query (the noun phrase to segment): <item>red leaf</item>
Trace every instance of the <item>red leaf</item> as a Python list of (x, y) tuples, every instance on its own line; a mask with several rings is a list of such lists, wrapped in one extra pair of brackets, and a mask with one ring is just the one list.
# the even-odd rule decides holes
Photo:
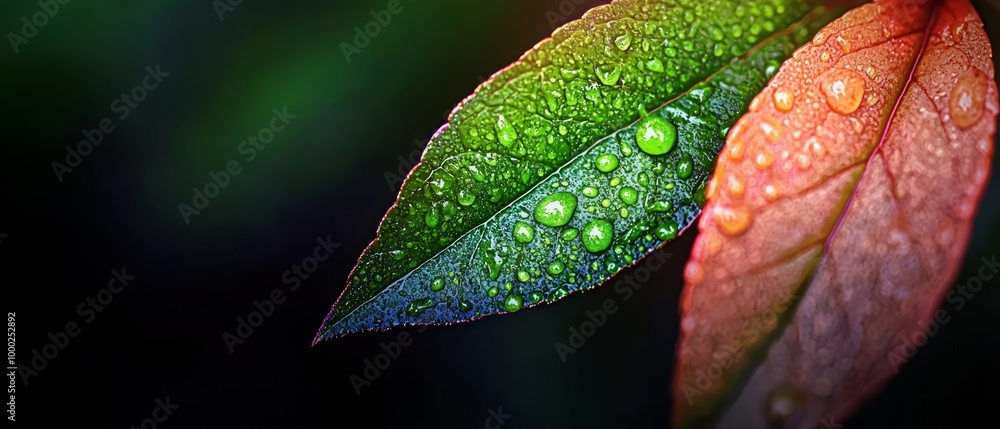
[[(943, 296), (960, 269), (973, 219), (989, 175), (998, 105), (990, 47), (980, 19), (967, 0), (887, 0), (859, 7), (831, 24), (786, 62), (730, 133), (709, 188), (699, 236), (686, 271), (679, 363), (675, 380), (677, 422), (684, 426), (721, 425), (797, 427), (834, 426), (848, 417), (887, 382), (909, 356), (908, 341), (925, 330), (921, 323), (933, 319)], [(729, 412), (719, 420), (720, 410), (729, 403)]]

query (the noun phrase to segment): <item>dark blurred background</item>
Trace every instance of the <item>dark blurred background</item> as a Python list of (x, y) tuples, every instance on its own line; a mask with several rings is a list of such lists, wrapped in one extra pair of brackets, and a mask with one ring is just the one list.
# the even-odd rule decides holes
[[(311, 428), (340, 426), (476, 428), (495, 415), (506, 414), (504, 428), (583, 427), (663, 427), (669, 420), (681, 271), (695, 232), (661, 249), (671, 258), (630, 301), (622, 302), (610, 286), (512, 316), (487, 318), (474, 323), (353, 335), (311, 347), (309, 343), (398, 190), (385, 173), (407, 172), (421, 145), (444, 120), (445, 114), (485, 78), (514, 60), (562, 23), (602, 1), (543, 0), (475, 1), (402, 0), (402, 11), (348, 62), (342, 49), (388, 0), (244, 2), (230, 8), (226, 1), (74, 1), (65, 4), (26, 43), (0, 48), (4, 154), (0, 156), (0, 280), (4, 311), (16, 312), (18, 364), (25, 366), (73, 321), (80, 329), (37, 374), (17, 378), (17, 424), (26, 427), (138, 427), (166, 397), (179, 407), (156, 427)], [(992, 279), (921, 349), (888, 388), (845, 427), (954, 427), (965, 421), (1000, 428), (996, 405), (1000, 399), (1000, 279)], [(980, 259), (1000, 253), (1000, 186), (994, 178), (978, 218), (962, 279), (975, 275)], [(621, 309), (564, 363), (553, 346), (611, 297)], [(275, 289), (284, 289), (286, 299), (247, 339), (230, 349), (222, 338)], [(240, 173), (187, 224), (178, 209), (232, 160), (240, 162)], [(293, 293), (281, 279), (284, 272), (313, 253), (317, 238), (329, 237), (341, 246)], [(106, 117), (115, 127), (80, 163), (57, 178), (52, 165)], [(294, 117), (250, 163), (239, 145), (285, 107)], [(0, 30), (22, 34), (22, 19), (43, 10), (34, 0), (6, 0), (0, 8)], [(368, 385), (351, 383), (402, 331), (413, 339)], [(121, 268), (134, 279), (90, 320), (77, 307), (98, 294)], [(121, 118), (126, 103), (112, 104), (158, 66), (166, 76)], [(995, 2), (976, 2), (994, 40), (1000, 41), (1000, 9)]]

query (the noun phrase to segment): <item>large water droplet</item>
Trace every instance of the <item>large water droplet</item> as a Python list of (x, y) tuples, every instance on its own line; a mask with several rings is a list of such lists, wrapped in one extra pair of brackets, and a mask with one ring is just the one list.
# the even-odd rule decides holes
[(513, 233), (514, 238), (519, 242), (524, 243), (529, 243), (533, 240), (535, 233), (534, 228), (528, 224), (523, 222), (516, 222), (514, 226)]
[(554, 261), (547, 266), (546, 271), (551, 275), (558, 275), (562, 273), (565, 269), (565, 264), (560, 261)]
[(988, 90), (988, 82), (986, 76), (977, 69), (973, 67), (963, 75), (952, 89), (949, 100), (949, 109), (952, 120), (959, 128), (966, 129), (978, 123), (985, 111), (985, 101)]
[(436, 278), (432, 281), (431, 286), (431, 290), (437, 292), (435, 291), (440, 291), (444, 289), (445, 285), (445, 282), (443, 278)]
[(636, 138), (637, 144), (641, 150), (651, 155), (660, 155), (668, 153), (673, 147), (677, 139), (677, 131), (675, 126), (667, 120), (660, 117), (650, 115), (643, 119), (639, 124), (636, 133)]
[(598, 170), (605, 173), (609, 173), (613, 171), (618, 168), (619, 164), (619, 159), (616, 155), (612, 154), (603, 154), (598, 156), (595, 162), (596, 166)]
[(791, 110), (794, 104), (795, 96), (793, 92), (784, 88), (780, 88), (773, 93), (773, 99), (776, 109), (782, 112), (787, 112)]
[(603, 65), (595, 67), (595, 73), (603, 84), (610, 86), (615, 85), (621, 77), (621, 67), (616, 64), (612, 64), (608, 65)]
[(615, 38), (614, 43), (617, 48), (624, 51), (628, 49), (632, 41), (632, 34), (627, 32)]
[(714, 210), (714, 217), (717, 224), (723, 232), (729, 235), (737, 235), (741, 234), (747, 230), (751, 223), (751, 216), (748, 210), (743, 208), (716, 207)]
[(864, 78), (858, 73), (852, 70), (841, 68), (836, 68), (824, 77), (821, 86), (826, 98), (827, 103), (834, 112), (845, 115), (850, 114), (857, 110), (860, 105), (863, 98), (866, 86)]
[(681, 160), (678, 164), (676, 169), (678, 178), (682, 179), (686, 179), (690, 177), (693, 173), (694, 167), (693, 160), (688, 154), (684, 154)]
[(610, 247), (613, 237), (613, 226), (609, 221), (598, 219), (588, 222), (584, 227), (582, 233), (582, 240), (586, 249), (590, 252), (594, 253), (601, 252)]
[(504, 302), (504, 306), (507, 311), (512, 313), (517, 311), (521, 309), (524, 302), (524, 298), (520, 295), (516, 294), (508, 295)]
[(476, 198), (475, 194), (474, 194), (467, 190), (464, 189), (459, 191), (458, 197), (458, 201), (460, 205), (467, 206), (473, 204)]
[(631, 187), (623, 187), (619, 192), (619, 197), (625, 204), (630, 205), (635, 204), (638, 199), (638, 194), (637, 190)]
[(427, 226), (432, 228), (437, 226), (440, 220), (440, 216), (437, 208), (431, 207), (425, 214), (424, 219)]
[(598, 196), (599, 192), (597, 188), (590, 186), (588, 186), (583, 188), (582, 192), (586, 197), (590, 198), (594, 198)]
[(496, 126), (497, 130), (497, 136), (501, 144), (505, 146), (510, 146), (518, 137), (513, 125), (509, 124), (503, 115), (499, 115)]
[(670, 221), (665, 221), (667, 222), (660, 223), (655, 230), (655, 234), (657, 238), (664, 241), (674, 239), (677, 235), (679, 231), (679, 226), (676, 222)]
[(570, 221), (578, 203), (577, 198), (574, 194), (566, 192), (558, 192), (542, 199), (535, 208), (534, 213), (535, 220), (544, 225), (551, 227), (557, 227), (565, 225)]

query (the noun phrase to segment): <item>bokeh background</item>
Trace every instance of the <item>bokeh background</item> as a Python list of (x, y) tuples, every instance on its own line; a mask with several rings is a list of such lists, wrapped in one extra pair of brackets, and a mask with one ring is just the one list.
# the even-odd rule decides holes
[[(219, 16), (211, 0), (74, 2), (67, 3), (15, 54), (8, 44), (0, 48), (0, 88), (4, 150), (0, 160), (0, 280), (4, 311), (16, 311), (19, 365), (69, 321), (82, 322), (75, 307), (107, 285), (110, 270), (123, 268), (137, 278), (36, 376), (18, 387), (18, 423), (25, 427), (132, 427), (151, 415), (155, 399), (167, 397), (181, 407), (159, 427), (303, 428), (342, 426), (480, 428), (493, 409), (511, 415), (504, 428), (583, 427), (663, 427), (669, 420), (681, 271), (695, 232), (661, 249), (671, 260), (598, 331), (563, 364), (553, 347), (607, 299), (620, 297), (608, 286), (512, 316), (488, 318), (475, 323), (354, 335), (310, 347), (310, 341), (397, 191), (385, 174), (408, 170), (414, 152), (444, 120), (445, 114), (481, 82), (552, 32), (552, 21), (575, 18), (601, 1), (537, 0), (482, 1), (402, 0), (403, 11), (348, 63), (341, 49), (387, 0), (243, 2)], [(968, 421), (997, 428), (1000, 375), (1000, 279), (993, 279), (917, 354), (892, 383), (845, 427), (945, 427)], [(312, 253), (316, 238), (329, 236), (342, 246), (232, 354), (221, 338), (274, 289), (283, 288), (282, 273)], [(980, 258), (1000, 253), (1000, 186), (994, 178), (979, 216), (962, 278), (975, 274)], [(60, 183), (50, 165), (107, 116), (117, 128)], [(242, 172), (187, 225), (177, 209), (231, 160), (240, 160)], [(414, 341), (359, 396), (349, 380), (402, 331), (411, 332)], [(297, 117), (249, 164), (238, 150), (239, 143), (268, 124), (274, 108), (285, 108)], [(124, 120), (110, 110), (112, 101), (142, 82), (147, 65), (170, 73)], [(9, 0), (0, 5), (0, 31), (21, 32), (21, 19), (41, 10), (35, 0)], [(976, 1), (990, 33), (1000, 42), (1000, 8), (995, 1)]]

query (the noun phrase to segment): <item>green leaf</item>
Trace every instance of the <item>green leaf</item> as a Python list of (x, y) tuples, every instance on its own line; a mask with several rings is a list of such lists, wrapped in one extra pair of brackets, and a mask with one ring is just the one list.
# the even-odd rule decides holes
[(685, 229), (699, 213), (706, 181), (728, 130), (784, 60), (830, 18), (807, 0), (693, 1), (622, 0), (588, 11), (581, 19), (567, 24), (484, 84), (452, 112), (448, 122), (432, 138), (420, 162), (409, 175), (396, 202), (383, 219), (375, 241), (363, 252), (344, 292), (324, 322), (315, 341), (352, 332), (409, 324), (449, 323), (520, 310), (598, 285)]

